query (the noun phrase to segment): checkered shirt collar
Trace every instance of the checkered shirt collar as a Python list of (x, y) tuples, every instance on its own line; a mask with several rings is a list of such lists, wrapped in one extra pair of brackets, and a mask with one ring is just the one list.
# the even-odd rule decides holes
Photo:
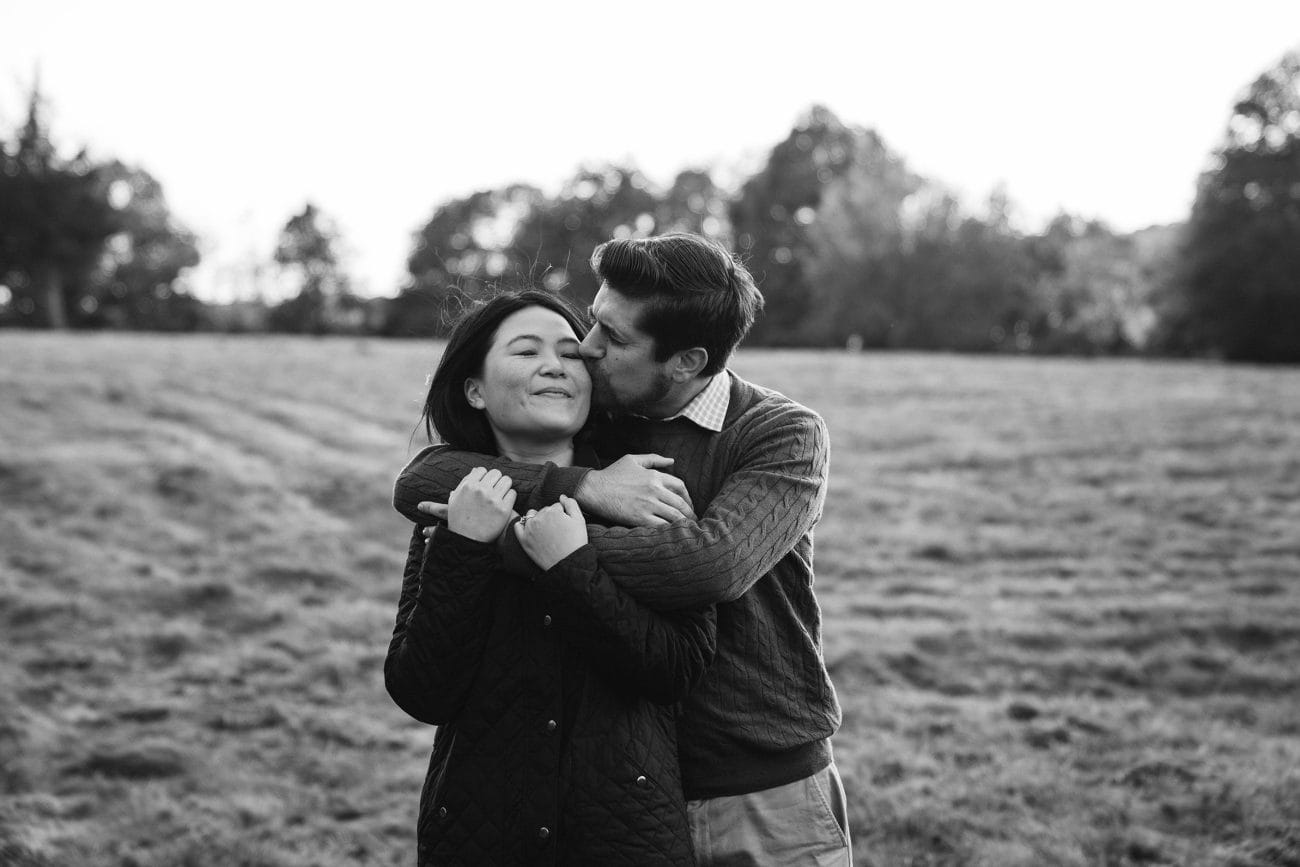
[(731, 374), (727, 369), (711, 378), (709, 384), (700, 392), (678, 413), (665, 419), (667, 421), (679, 418), (685, 418), (705, 429), (714, 432), (721, 432), (724, 426), (727, 411), (729, 406)]

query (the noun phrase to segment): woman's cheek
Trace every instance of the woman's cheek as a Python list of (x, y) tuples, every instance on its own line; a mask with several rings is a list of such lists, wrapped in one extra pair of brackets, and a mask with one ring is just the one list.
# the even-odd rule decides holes
[(591, 387), (591, 378), (585, 364), (579, 362), (571, 369), (571, 375), (575, 382), (585, 391), (590, 391)]

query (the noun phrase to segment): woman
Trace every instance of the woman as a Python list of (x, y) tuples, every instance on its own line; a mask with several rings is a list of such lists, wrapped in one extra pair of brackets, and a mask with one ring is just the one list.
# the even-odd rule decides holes
[[(427, 548), (420, 527), (413, 532), (394, 634), (384, 670), (389, 694), (409, 715), (438, 727), (418, 814), (419, 864), (691, 864), (692, 856), (677, 764), (673, 705), (697, 682), (714, 655), (716, 630), (713, 610), (658, 614), (636, 603), (602, 572), (586, 537), (586, 523), (576, 502), (565, 497), (555, 505), (517, 503), (509, 478), (481, 469), (470, 473), (451, 495), (446, 526), (438, 526)], [(498, 296), (467, 315), (454, 329), (429, 389), (424, 416), (426, 426), (452, 448), (498, 454), (522, 462), (596, 466), (596, 457), (579, 437), (588, 417), (591, 385), (577, 347), (587, 327), (573, 307), (550, 293), (531, 290)], [(536, 565), (522, 577), (505, 568), (513, 560)]]

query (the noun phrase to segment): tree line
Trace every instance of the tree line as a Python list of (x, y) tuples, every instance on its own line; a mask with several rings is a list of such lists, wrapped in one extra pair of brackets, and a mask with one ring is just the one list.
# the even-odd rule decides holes
[(1062, 213), (1037, 233), (1017, 231), (1010, 196), (1001, 188), (972, 210), (941, 184), (914, 171), (875, 131), (845, 123), (825, 107), (813, 106), (743, 184), (724, 187), (707, 168), (682, 170), (667, 189), (659, 189), (633, 166), (613, 163), (583, 166), (553, 195), (521, 182), (440, 203), (412, 241), (406, 284), (390, 298), (355, 296), (337, 253), (340, 237), (330, 218), (310, 203), (286, 220), (273, 259), (297, 291), (288, 301), (222, 307), (204, 304), (184, 290), (183, 271), (199, 262), (195, 238), (170, 215), (158, 182), (139, 168), (57, 156), (34, 89), (26, 122), (0, 149), (0, 324), (43, 327), (260, 330), (412, 336), (441, 336), (460, 307), (502, 285), (539, 284), (586, 304), (597, 288), (587, 262), (594, 247), (606, 239), (688, 231), (712, 236), (736, 251), (759, 279), (768, 306), (748, 342), (759, 345), (1095, 354), (1138, 353), (1218, 356), (1234, 360), (1300, 362), (1300, 54), (1291, 52), (1244, 89), (1199, 184), (1186, 222), (1120, 234), (1099, 221)]

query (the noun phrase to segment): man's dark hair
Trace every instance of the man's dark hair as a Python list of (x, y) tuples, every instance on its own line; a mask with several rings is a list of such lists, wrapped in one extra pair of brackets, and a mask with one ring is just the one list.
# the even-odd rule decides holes
[(679, 350), (702, 347), (708, 351), (708, 362), (700, 375), (708, 376), (720, 372), (763, 308), (763, 299), (747, 269), (721, 245), (703, 236), (685, 233), (672, 233), (648, 238), (610, 240), (595, 249), (590, 264), (600, 280), (619, 293), (647, 302), (636, 326), (655, 340), (655, 360), (662, 362)]
[(467, 309), (456, 321), (430, 384), (421, 418), (430, 443), (437, 439), (459, 450), (496, 455), (499, 449), (485, 413), (469, 405), (464, 386), (466, 379), (481, 375), (486, 357), (501, 322), (515, 312), (533, 306), (540, 306), (558, 313), (569, 323), (580, 342), (590, 327), (582, 313), (568, 300), (548, 291), (529, 288), (502, 292)]

